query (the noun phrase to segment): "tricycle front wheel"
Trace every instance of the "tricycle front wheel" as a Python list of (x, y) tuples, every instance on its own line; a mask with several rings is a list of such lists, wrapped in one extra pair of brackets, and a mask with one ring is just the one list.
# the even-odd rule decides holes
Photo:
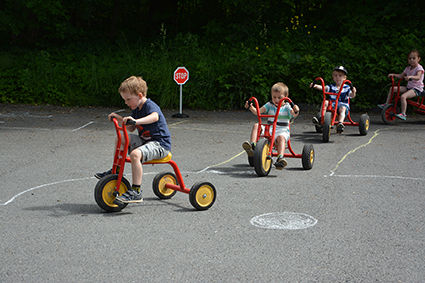
[(381, 113), (381, 117), (384, 122), (385, 123), (391, 125), (396, 123), (396, 117), (395, 115), (398, 110), (398, 107), (394, 107), (394, 104), (388, 104), (382, 109)]
[(270, 155), (269, 157), (270, 149), (270, 142), (266, 139), (260, 139), (257, 143), (257, 144), (254, 151), (254, 167), (256, 172), (258, 176), (262, 177), (268, 175), (271, 169), (272, 163), (272, 159)]
[(326, 112), (324, 116), (323, 132), (323, 136), (322, 138), (323, 142), (328, 142), (330, 137), (331, 127), (331, 123), (332, 113), (330, 112)]
[(118, 177), (118, 174), (110, 174), (100, 179), (96, 185), (94, 192), (95, 201), (99, 206), (101, 208), (108, 212), (116, 212), (120, 211), (128, 205), (125, 203), (118, 205), (112, 202), (115, 200), (116, 196), (121, 195), (127, 191), (131, 187), (128, 181), (124, 178), (122, 178), (118, 193), (115, 189)]

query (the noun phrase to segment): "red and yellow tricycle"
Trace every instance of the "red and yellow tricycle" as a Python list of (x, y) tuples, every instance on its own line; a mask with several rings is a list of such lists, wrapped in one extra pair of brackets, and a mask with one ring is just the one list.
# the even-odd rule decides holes
[[(338, 93), (325, 92), (325, 83), (323, 78), (319, 77), (314, 80), (314, 82), (320, 82), (322, 87), (323, 99), (320, 114), (320, 124), (315, 126), (317, 132), (322, 134), (322, 138), (323, 142), (328, 142), (330, 137), (331, 129), (337, 128), (336, 127), (335, 119), (336, 120), (338, 116), (337, 108), (338, 110), (338, 101), (341, 94), (343, 88), (341, 87)], [(353, 121), (350, 115), (350, 110), (345, 118), (349, 120), (343, 122), (344, 126), (358, 126), (359, 128), (360, 135), (367, 135), (369, 127), (370, 121), (368, 114), (362, 114), (358, 123)], [(352, 89), (352, 83), (348, 80), (344, 80), (341, 85), (348, 84)], [(336, 100), (330, 100), (330, 95), (336, 96)], [(337, 133), (341, 133), (338, 130)], [(327, 102), (327, 108), (326, 105), (326, 100)]]
[[(128, 133), (125, 125), (120, 126), (116, 118), (112, 119), (116, 130), (117, 140), (112, 169), (112, 174), (107, 175), (98, 181), (95, 187), (94, 194), (96, 203), (103, 209), (108, 212), (116, 212), (120, 211), (128, 205), (124, 203), (115, 204), (114, 201), (117, 196), (121, 195), (131, 188), (129, 181), (123, 177), (125, 163), (131, 162), (127, 155), (129, 143)], [(149, 161), (142, 164), (169, 164), (173, 168), (174, 172), (163, 172), (159, 173), (154, 177), (152, 185), (154, 194), (161, 199), (170, 199), (179, 191), (188, 194), (190, 202), (196, 210), (207, 210), (213, 205), (216, 199), (216, 189), (210, 182), (197, 182), (189, 189), (185, 186), (182, 175), (177, 165), (172, 159), (171, 152), (166, 157)], [(124, 137), (124, 150), (121, 149), (121, 142)], [(135, 122), (129, 120), (128, 125)]]
[[(275, 133), (280, 109), (284, 103), (289, 103), (294, 104), (290, 98), (285, 97), (280, 100), (275, 115), (260, 114), (260, 109), (258, 101), (255, 97), (250, 97), (249, 102), (254, 103), (257, 111), (258, 123), (257, 139), (253, 157), (248, 157), (249, 164), (255, 168), (257, 175), (261, 177), (266, 176), (270, 173), (272, 165), (272, 157), (277, 157), (277, 151), (275, 145)], [(302, 154), (296, 154), (291, 147), (291, 138), (286, 143), (286, 149), (290, 152), (284, 153), (284, 157), (291, 158), (301, 158), (303, 169), (309, 170), (313, 167), (315, 155), (314, 152), (314, 148), (312, 144), (306, 144), (303, 148)], [(263, 119), (274, 118), (273, 123), (263, 122)], [(270, 132), (270, 127), (272, 127), (272, 135)], [(287, 124), (290, 128), (290, 123)]]
[[(385, 106), (383, 108), (381, 112), (381, 118), (385, 123), (390, 125), (395, 123), (397, 118), (395, 115), (401, 111), (398, 105), (400, 100), (400, 90), (401, 82), (405, 79), (399, 79), (397, 83), (395, 81), (393, 76), (390, 76), (391, 80), (391, 95), (389, 103)], [(425, 114), (425, 107), (424, 103), (425, 95), (425, 90), (420, 97), (409, 99), (406, 100), (408, 105), (414, 106), (413, 112), (423, 115)], [(395, 86), (397, 86), (397, 91), (395, 91)]]

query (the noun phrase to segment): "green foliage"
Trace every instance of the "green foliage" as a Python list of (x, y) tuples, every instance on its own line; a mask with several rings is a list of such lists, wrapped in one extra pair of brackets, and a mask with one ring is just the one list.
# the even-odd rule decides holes
[[(72, 106), (125, 106), (117, 92), (120, 82), (132, 75), (142, 76), (149, 85), (148, 96), (165, 108), (177, 108), (179, 104), (179, 87), (172, 78), (174, 70), (181, 65), (190, 71), (190, 79), (183, 87), (183, 107), (212, 110), (241, 108), (248, 97), (256, 96), (262, 104), (270, 99), (270, 88), (275, 83), (281, 81), (288, 85), (291, 98), (296, 102), (317, 105), (323, 100), (321, 94), (308, 88), (316, 77), (321, 77), (329, 84), (334, 65), (344, 65), (349, 71), (348, 77), (359, 91), (355, 102), (357, 109), (365, 110), (385, 99), (389, 81), (386, 75), (391, 72), (401, 73), (406, 64), (406, 55), (412, 49), (419, 49), (425, 59), (424, 41), (425, 35), (419, 23), (424, 16), (424, 9), (415, 2), (389, 0), (383, 8), (378, 2), (366, 0), (360, 2), (352, 0), (340, 2), (328, 1), (246, 1), (234, 0), (212, 1), (169, 1), (165, 0), (119, 1), (6, 0), (4, 9), (0, 11), (0, 35), (4, 42), (0, 57), (0, 103), (50, 104)], [(414, 8), (410, 13), (398, 13), (398, 8), (407, 6)]]

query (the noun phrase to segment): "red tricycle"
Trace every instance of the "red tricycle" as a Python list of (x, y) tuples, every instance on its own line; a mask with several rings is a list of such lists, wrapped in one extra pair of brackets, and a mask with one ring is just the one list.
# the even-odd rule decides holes
[[(381, 117), (383, 121), (387, 124), (393, 124), (396, 122), (396, 118), (395, 114), (400, 113), (399, 109), (398, 104), (400, 100), (400, 84), (405, 79), (399, 79), (396, 85), (393, 75), (391, 78), (391, 96), (388, 104), (384, 106), (381, 112)], [(420, 97), (415, 98), (411, 99), (407, 99), (407, 105), (410, 105), (418, 109), (413, 109), (413, 112), (423, 115), (425, 114), (425, 109), (424, 100), (425, 90)], [(395, 86), (397, 86), (397, 92), (394, 91)]]
[[(275, 135), (278, 118), (281, 106), (286, 102), (291, 103), (293, 101), (289, 98), (285, 97), (280, 100), (275, 115), (260, 114), (260, 109), (258, 101), (254, 96), (249, 99), (250, 102), (254, 101), (257, 112), (258, 122), (257, 140), (253, 157), (248, 157), (249, 164), (254, 167), (258, 177), (267, 176), (271, 170), (272, 164), (272, 157), (277, 157), (277, 152), (275, 146)], [(292, 149), (290, 139), (286, 143), (286, 149), (288, 149), (289, 153), (284, 153), (284, 157), (293, 158), (301, 158), (303, 169), (310, 170), (313, 166), (315, 156), (314, 152), (314, 148), (312, 144), (304, 145), (302, 154), (296, 154)], [(263, 123), (261, 118), (274, 118), (273, 123)], [(272, 127), (272, 135), (270, 132), (270, 127)], [(290, 123), (287, 124), (290, 128)]]
[[(124, 171), (124, 166), (126, 162), (131, 162), (127, 155), (129, 142), (126, 126), (120, 126), (115, 117), (112, 120), (116, 129), (117, 141), (113, 163), (112, 174), (107, 175), (98, 181), (95, 187), (94, 196), (97, 204), (103, 209), (108, 212), (115, 212), (120, 211), (128, 205), (124, 203), (115, 204), (114, 201), (116, 197), (123, 194), (131, 187), (129, 181), (123, 177)], [(189, 194), (189, 201), (196, 210), (207, 210), (213, 205), (216, 199), (216, 189), (210, 182), (198, 182), (193, 185), (191, 189), (186, 188), (184, 183), (183, 178), (178, 166), (172, 159), (171, 152), (166, 157), (149, 161), (142, 164), (170, 164), (174, 170), (175, 174), (171, 172), (163, 172), (159, 173), (154, 177), (152, 185), (154, 194), (161, 199), (169, 199), (175, 195), (177, 191)], [(120, 150), (122, 137), (124, 135), (124, 149)], [(134, 121), (128, 121), (128, 124), (134, 123)]]
[[(320, 114), (320, 124), (316, 125), (316, 132), (323, 134), (322, 139), (324, 143), (329, 141), (331, 129), (335, 128), (335, 121), (338, 115), (337, 108), (338, 110), (338, 101), (341, 94), (343, 88), (341, 87), (338, 93), (325, 92), (325, 85), (324, 81), (321, 77), (317, 77), (314, 82), (320, 81), (322, 87), (323, 99)], [(348, 121), (344, 121), (343, 124), (345, 126), (358, 126), (359, 128), (360, 135), (367, 135), (369, 127), (370, 120), (368, 114), (362, 114), (358, 123), (353, 121), (350, 115), (350, 111), (348, 111), (347, 117)], [(348, 80), (344, 80), (341, 85), (348, 84), (352, 89), (352, 83)], [(326, 96), (330, 96), (331, 95), (337, 96), (335, 100), (332, 100)], [(337, 129), (337, 134), (342, 132)], [(326, 105), (326, 100), (327, 102), (327, 108)]]

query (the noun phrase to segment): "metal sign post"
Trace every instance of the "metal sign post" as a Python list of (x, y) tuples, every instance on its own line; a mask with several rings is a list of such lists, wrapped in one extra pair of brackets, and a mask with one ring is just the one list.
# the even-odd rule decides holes
[(180, 85), (180, 112), (176, 114), (175, 114), (171, 117), (180, 118), (188, 118), (189, 116), (185, 114), (182, 113), (182, 86), (188, 81), (189, 77), (189, 71), (184, 67), (179, 67), (175, 70), (174, 75), (174, 79), (176, 83)]

